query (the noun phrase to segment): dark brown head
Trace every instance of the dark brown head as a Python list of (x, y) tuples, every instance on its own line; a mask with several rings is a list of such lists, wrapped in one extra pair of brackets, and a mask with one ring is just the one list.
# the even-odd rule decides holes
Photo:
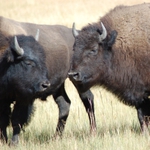
[(79, 84), (83, 84), (87, 86), (88, 87), (90, 87), (96, 83), (99, 78), (99, 77), (103, 77), (104, 72), (105, 72), (108, 67), (107, 67), (109, 64), (109, 60), (112, 54), (111, 51), (110, 53), (113, 44), (114, 44), (117, 33), (116, 31), (112, 31), (109, 35), (104, 25), (103, 26), (103, 23), (99, 24), (89, 25), (85, 27), (80, 31), (76, 31), (74, 23), (72, 31), (75, 38), (75, 42), (73, 48), (74, 54), (72, 60), (71, 69), (69, 73), (69, 78)]

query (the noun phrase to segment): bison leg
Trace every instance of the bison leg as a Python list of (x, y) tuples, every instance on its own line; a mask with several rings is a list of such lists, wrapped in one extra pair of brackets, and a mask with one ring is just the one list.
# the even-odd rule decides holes
[(94, 106), (94, 102), (93, 101), (94, 97), (91, 91), (89, 90), (85, 91), (87, 92), (82, 93), (79, 91), (78, 90), (79, 94), (79, 95), (84, 105), (89, 118), (90, 126), (90, 128), (91, 134), (95, 134), (96, 132), (96, 123), (95, 119)]
[(59, 89), (53, 94), (53, 97), (55, 101), (58, 106), (59, 112), (59, 117), (57, 126), (56, 130), (56, 134), (54, 135), (58, 136), (57, 135), (61, 136), (63, 131), (65, 127), (66, 121), (68, 117), (69, 114), (70, 104), (71, 103), (69, 98), (68, 97), (64, 88), (64, 82)]
[(137, 108), (137, 111), (138, 117), (140, 124), (142, 132), (146, 132), (147, 131), (150, 119), (150, 100), (148, 99), (144, 99), (143, 103)]
[(10, 118), (9, 117), (11, 113), (10, 104), (8, 103), (9, 104), (1, 103), (0, 104), (0, 139), (4, 144), (6, 142), (7, 144), (8, 137), (7, 139), (7, 134), (6, 129), (9, 124), (9, 120)]
[(14, 145), (18, 144), (19, 140), (19, 133), (20, 135), (21, 129), (25, 126), (23, 125), (27, 125), (30, 120), (31, 116), (31, 115), (33, 112), (33, 104), (26, 105), (22, 105), (22, 104), (16, 102), (16, 105), (15, 103), (14, 108), (11, 119), (13, 130), (13, 134), (11, 144)]

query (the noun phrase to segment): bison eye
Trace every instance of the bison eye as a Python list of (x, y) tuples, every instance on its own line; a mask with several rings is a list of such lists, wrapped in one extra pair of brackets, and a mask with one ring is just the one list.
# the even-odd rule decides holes
[(34, 61), (30, 60), (24, 60), (24, 62), (26, 65), (33, 66), (34, 68), (35, 64)]
[(98, 51), (97, 49), (92, 49), (91, 51), (90, 49), (90, 54), (95, 55), (97, 55)]

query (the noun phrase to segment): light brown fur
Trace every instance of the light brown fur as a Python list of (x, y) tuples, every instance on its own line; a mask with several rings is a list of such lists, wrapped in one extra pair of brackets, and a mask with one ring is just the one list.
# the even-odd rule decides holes
[[(116, 30), (118, 34), (116, 40), (116, 41), (112, 48), (114, 55), (113, 63), (112, 63), (117, 69), (116, 65), (118, 65), (121, 67), (117, 67), (123, 70), (118, 72), (122, 72), (123, 73), (119, 75), (122, 76), (124, 75), (123, 71), (128, 71), (124, 68), (131, 68), (131, 70), (129, 69), (134, 75), (138, 76), (138, 75), (143, 77), (144, 83), (146, 83), (150, 81), (149, 77), (150, 75), (150, 58), (149, 60), (150, 54), (150, 14), (150, 4), (146, 3), (144, 3), (144, 4), (132, 6), (119, 6), (114, 9), (104, 16), (101, 20), (109, 31)], [(121, 62), (124, 60), (125, 64)], [(138, 70), (133, 70), (133, 68), (137, 69)]]

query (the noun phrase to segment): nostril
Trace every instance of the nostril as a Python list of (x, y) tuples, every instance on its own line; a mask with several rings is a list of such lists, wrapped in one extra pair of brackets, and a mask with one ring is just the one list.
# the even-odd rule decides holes
[(41, 86), (45, 89), (49, 87), (50, 86), (50, 82), (46, 81), (42, 83)]
[(79, 73), (77, 72), (75, 72), (73, 76), (74, 79), (78, 79), (79, 77)]
[(70, 78), (72, 78), (77, 81), (80, 80), (80, 73), (78, 72), (69, 72), (68, 74)]

